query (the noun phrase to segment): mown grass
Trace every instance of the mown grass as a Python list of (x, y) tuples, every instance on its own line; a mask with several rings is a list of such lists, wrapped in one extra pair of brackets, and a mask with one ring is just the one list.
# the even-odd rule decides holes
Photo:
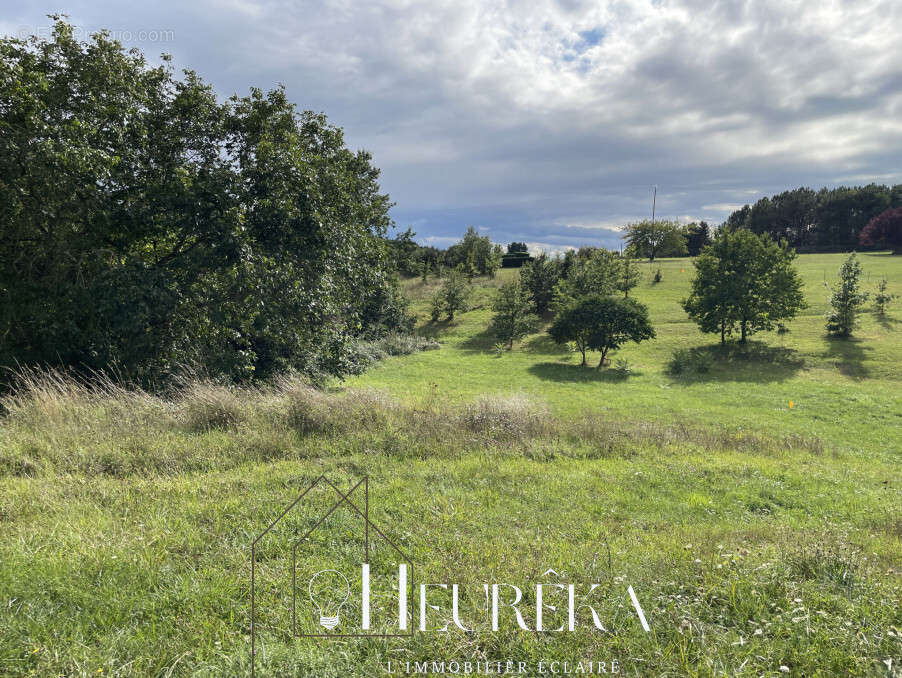
[[(464, 402), (486, 392), (519, 392), (545, 400), (554, 413), (571, 418), (588, 411), (600, 412), (609, 418), (692, 424), (820, 437), (864, 457), (893, 454), (902, 448), (902, 342), (902, 304), (898, 300), (884, 319), (866, 309), (854, 338), (848, 340), (827, 338), (823, 322), (830, 291), (844, 254), (800, 255), (797, 262), (804, 281), (808, 308), (787, 324), (788, 333), (769, 332), (753, 335), (749, 346), (720, 348), (718, 336), (701, 334), (678, 304), (688, 294), (693, 268), (689, 259), (671, 259), (642, 264), (644, 279), (632, 295), (648, 305), (658, 338), (638, 345), (627, 345), (611, 357), (628, 360), (634, 370), (625, 382), (614, 370), (580, 369), (577, 356), (554, 344), (541, 332), (527, 338), (509, 352), (496, 353), (493, 338), (487, 331), (493, 289), (519, 272), (503, 269), (496, 280), (478, 282), (471, 311), (457, 316), (453, 322), (428, 323), (427, 300), (436, 283), (407, 282), (423, 334), (440, 338), (443, 349), (385, 363), (348, 383), (386, 389), (400, 399), (416, 404), (435, 396)], [(902, 296), (902, 258), (884, 253), (860, 254), (864, 272), (863, 288), (873, 291), (880, 279), (887, 278), (889, 290)], [(670, 374), (667, 365), (674, 350), (685, 349), (711, 354), (713, 368), (707, 373)], [(652, 284), (652, 274), (660, 266), (663, 282)]]
[[(485, 333), (491, 289), (501, 281), (480, 281), (474, 309), (449, 324), (422, 324), (421, 331), (442, 341), (442, 349), (388, 360), (346, 384), (319, 391), (290, 376), (260, 389), (230, 389), (198, 381), (164, 398), (103, 383), (84, 386), (54, 375), (37, 375), (3, 402), (0, 423), (0, 676), (229, 676), (249, 673), (249, 545), (295, 495), (321, 473), (345, 489), (370, 476), (372, 520), (387, 529), (416, 564), (417, 580), (473, 586), (496, 581), (530, 584), (551, 567), (568, 581), (599, 583), (612, 602), (609, 633), (538, 634), (505, 628), (496, 633), (428, 632), (393, 640), (290, 641), (277, 613), (258, 633), (258, 676), (385, 676), (386, 661), (459, 660), (619, 660), (623, 676), (787, 675), (892, 675), (902, 660), (902, 481), (899, 471), (899, 346), (894, 321), (866, 317), (853, 353), (822, 338), (820, 269), (836, 270), (839, 256), (801, 257), (812, 308), (783, 335), (766, 335), (749, 351), (720, 353), (710, 373), (672, 376), (665, 371), (671, 348), (707, 350), (712, 340), (699, 335), (673, 307), (689, 283), (687, 262), (663, 261), (664, 282), (640, 288), (660, 331), (657, 341), (622, 351), (636, 369), (629, 378), (582, 368), (538, 334), (497, 358)], [(636, 590), (653, 630), (646, 635), (630, 612), (625, 586)], [(873, 257), (899, 292), (902, 260)], [(257, 560), (258, 576), (274, 571), (278, 554), (267, 550)], [(430, 285), (409, 283), (421, 309)], [(352, 530), (347, 518), (336, 516), (335, 530)]]

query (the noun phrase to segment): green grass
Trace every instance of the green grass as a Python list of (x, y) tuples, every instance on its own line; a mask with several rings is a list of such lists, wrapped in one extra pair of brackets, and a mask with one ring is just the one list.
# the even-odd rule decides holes
[[(380, 676), (389, 660), (563, 660), (618, 660), (624, 676), (786, 675), (892, 675), (902, 661), (902, 500), (899, 308), (882, 322), (867, 314), (855, 341), (840, 343), (823, 337), (824, 277), (835, 278), (840, 255), (806, 255), (799, 258), (811, 306), (784, 335), (760, 334), (749, 352), (724, 356), (707, 374), (670, 377), (665, 368), (673, 348), (707, 350), (716, 340), (698, 333), (678, 307), (692, 274), (688, 261), (662, 261), (663, 283), (643, 283), (635, 295), (650, 305), (659, 339), (618, 351), (636, 370), (629, 378), (579, 367), (577, 359), (536, 334), (498, 357), (486, 332), (492, 290), (515, 271), (478, 283), (474, 309), (449, 324), (422, 322), (420, 332), (438, 338), (443, 348), (389, 360), (327, 393), (316, 392), (289, 378), (267, 389), (231, 391), (199, 383), (168, 400), (107, 386), (91, 391), (45, 376), (5, 403), (0, 428), (0, 676), (221, 676), (248, 675), (250, 543), (297, 493), (322, 472), (345, 489), (369, 474), (372, 518), (411, 555), (418, 581), (455, 582), (471, 587), (497, 581), (528, 585), (550, 567), (577, 584), (599, 583), (610, 602), (609, 633), (540, 634), (509, 629), (473, 634), (428, 632), (397, 640), (292, 641), (285, 636), (287, 588), (263, 590), (260, 616), (258, 676)], [(262, 582), (278, 576), (284, 546), (312, 517), (303, 511), (279, 530), (255, 563)], [(902, 258), (865, 254), (865, 273), (902, 293)], [(636, 590), (653, 630), (646, 635), (630, 612), (625, 586)], [(410, 281), (409, 290), (422, 316), (431, 286)], [(353, 518), (336, 513), (329, 534), (352, 533)]]
[[(643, 264), (644, 280), (632, 295), (648, 305), (658, 336), (656, 340), (624, 347), (611, 358), (628, 360), (635, 371), (624, 383), (612, 372), (580, 369), (578, 356), (552, 343), (546, 334), (536, 334), (500, 356), (493, 350), (494, 340), (485, 330), (491, 317), (490, 290), (519, 272), (509, 269), (474, 293), (474, 309), (449, 323), (426, 323), (429, 292), (437, 283), (408, 282), (408, 289), (422, 322), (421, 331), (440, 339), (444, 349), (385, 363), (349, 383), (380, 387), (409, 402), (423, 401), (435, 392), (450, 400), (468, 400), (483, 392), (500, 393), (520, 392), (543, 400), (560, 416), (571, 417), (594, 410), (618, 419), (666, 421), (740, 429), (775, 431), (821, 437), (832, 445), (868, 456), (890, 454), (902, 448), (902, 341), (902, 311), (898, 302), (885, 319), (864, 312), (859, 330), (851, 340), (829, 339), (824, 332), (824, 317), (830, 290), (844, 255), (800, 255), (798, 265), (804, 280), (808, 308), (787, 324), (789, 334), (770, 332), (753, 335), (748, 351), (733, 349), (725, 359), (718, 354), (718, 336), (701, 334), (678, 304), (688, 293), (693, 270), (690, 260), (673, 259)], [(872, 290), (881, 278), (887, 278), (889, 291), (902, 295), (902, 258), (883, 253), (860, 255), (864, 269), (864, 288)], [(673, 378), (665, 369), (674, 349), (693, 348), (712, 353), (716, 360), (710, 373)], [(652, 285), (653, 271), (661, 267), (663, 282)]]

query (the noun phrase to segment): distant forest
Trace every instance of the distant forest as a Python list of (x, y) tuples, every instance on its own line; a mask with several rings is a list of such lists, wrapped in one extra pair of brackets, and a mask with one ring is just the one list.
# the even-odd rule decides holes
[[(786, 239), (790, 245), (803, 252), (824, 252), (862, 249), (859, 239), (860, 232), (870, 220), (888, 209), (902, 206), (902, 184), (891, 186), (870, 184), (858, 187), (823, 188), (817, 191), (809, 188), (799, 188), (763, 198), (732, 213), (724, 224), (731, 228), (746, 228), (758, 234), (767, 233), (777, 240)], [(874, 243), (879, 248), (883, 243)]]

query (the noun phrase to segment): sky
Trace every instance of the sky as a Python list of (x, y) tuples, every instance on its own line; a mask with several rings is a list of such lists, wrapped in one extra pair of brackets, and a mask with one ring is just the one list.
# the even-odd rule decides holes
[(902, 2), (896, 0), (632, 0), (584, 2), (580, 0), (477, 1), (347, 0), (159, 0), (137, 3), (70, 0), (64, 4), (5, 0), (0, 11), (0, 34), (48, 34), (48, 13), (63, 12), (84, 36), (102, 27), (154, 59), (163, 51), (172, 55), (176, 66), (195, 70), (223, 96), (283, 85), (298, 108), (321, 111), (344, 130), (348, 146), (370, 151), (395, 204), (391, 214), (400, 230), (412, 227), (421, 243), (444, 247), (456, 241), (471, 224), (495, 242), (525, 241), (534, 249), (559, 250), (584, 245), (619, 247), (623, 223), (651, 217), (653, 186), (657, 186), (657, 217), (721, 223), (734, 208), (788, 188), (902, 182)]

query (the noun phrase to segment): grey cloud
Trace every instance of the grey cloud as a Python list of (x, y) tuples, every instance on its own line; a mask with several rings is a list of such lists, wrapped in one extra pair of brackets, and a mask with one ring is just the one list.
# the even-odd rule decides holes
[[(585, 243), (617, 246), (617, 233), (585, 224), (617, 224), (649, 215), (651, 184), (659, 184), (658, 214), (722, 220), (732, 206), (790, 187), (868, 180), (897, 181), (901, 176), (902, 108), (902, 2), (881, 0), (821, 3), (762, 0), (708, 2), (704, 0), (596, 2), (540, 0), (519, 5), (471, 0), (443, 0), (424, 5), (388, 0), (360, 3), (338, 0), (326, 3), (250, 0), (126, 4), (77, 0), (69, 3), (72, 22), (92, 27), (172, 29), (175, 40), (166, 44), (135, 44), (149, 54), (171, 51), (178, 65), (194, 68), (225, 96), (282, 82), (299, 107), (325, 111), (345, 132), (351, 146), (368, 148), (383, 171), (383, 184), (398, 204), (393, 213), (399, 225), (414, 224), (420, 238), (454, 238), (470, 223), (482, 226), (497, 242), (514, 239), (560, 247)], [(1, 12), (2, 27), (48, 24), (41, 7), (14, 1)]]

